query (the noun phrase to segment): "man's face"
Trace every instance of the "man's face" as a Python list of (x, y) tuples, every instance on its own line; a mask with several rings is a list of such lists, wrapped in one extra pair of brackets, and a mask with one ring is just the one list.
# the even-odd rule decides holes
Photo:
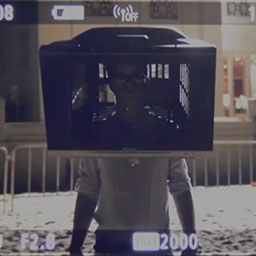
[(138, 65), (134, 64), (120, 64), (120, 65), (116, 67), (112, 74), (111, 84), (111, 88), (115, 95), (119, 104), (128, 104), (137, 102), (142, 100), (144, 90), (146, 75), (143, 71), (144, 71), (142, 67)]

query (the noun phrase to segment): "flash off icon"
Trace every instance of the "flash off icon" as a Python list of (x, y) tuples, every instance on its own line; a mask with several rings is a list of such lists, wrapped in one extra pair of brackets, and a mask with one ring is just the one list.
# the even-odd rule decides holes
[(124, 22), (136, 22), (138, 19), (139, 13), (134, 11), (132, 6), (129, 3), (128, 7), (124, 8), (122, 8), (116, 4), (113, 9), (113, 14), (116, 19), (121, 18), (121, 21)]

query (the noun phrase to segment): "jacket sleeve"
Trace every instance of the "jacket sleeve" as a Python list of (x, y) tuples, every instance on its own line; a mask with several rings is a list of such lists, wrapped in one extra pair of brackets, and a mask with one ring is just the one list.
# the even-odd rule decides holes
[(89, 159), (81, 159), (79, 165), (79, 177), (76, 183), (75, 187), (75, 191), (86, 196), (91, 199), (98, 199), (100, 187), (100, 171), (96, 159), (91, 159), (87, 158)]
[(175, 158), (173, 158), (169, 160), (169, 173), (168, 184), (169, 190), (171, 194), (179, 194), (183, 192), (187, 191), (191, 189), (191, 183), (190, 178), (188, 175), (188, 169), (187, 164), (185, 159)]

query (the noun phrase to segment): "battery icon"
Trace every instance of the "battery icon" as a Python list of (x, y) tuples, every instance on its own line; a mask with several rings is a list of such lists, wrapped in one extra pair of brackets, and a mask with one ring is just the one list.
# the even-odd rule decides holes
[(84, 20), (84, 6), (80, 5), (54, 5), (51, 11), (51, 14), (55, 21), (56, 20)]

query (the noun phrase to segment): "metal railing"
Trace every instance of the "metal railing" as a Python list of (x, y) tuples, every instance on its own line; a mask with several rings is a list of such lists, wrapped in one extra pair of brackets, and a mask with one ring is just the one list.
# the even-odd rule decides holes
[[(188, 159), (189, 170), (193, 186), (214, 186), (251, 183), (255, 180), (256, 174), (256, 163), (254, 159), (256, 159), (256, 141), (214, 141), (214, 153), (208, 156), (192, 159)], [(9, 157), (8, 151), (2, 147), (1, 148), (5, 154), (4, 183), (4, 211), (5, 209), (5, 201), (7, 190), (8, 164), (8, 159), (11, 159), (11, 179), (10, 183), (11, 203), (11, 211), (14, 207), (13, 202), (15, 195), (15, 176), (17, 171), (25, 165), (25, 159), (22, 157), (23, 164), (19, 163), (18, 154), (27, 152), (27, 176), (26, 189), (23, 189), (22, 193), (26, 192), (28, 197), (33, 192), (32, 187), (32, 175), (36, 169), (36, 178), (40, 179), (41, 187), (40, 193), (44, 196), (47, 191), (47, 182), (46, 176), (48, 167), (51, 169), (51, 180), (53, 179), (53, 175), (52, 170), (55, 169), (55, 178), (56, 182), (51, 191), (55, 192), (58, 195), (62, 188), (61, 175), (64, 169), (68, 170), (68, 174), (66, 176), (66, 186), (65, 191), (73, 191), (77, 168), (79, 159), (62, 157), (60, 156), (52, 157), (47, 155), (47, 147), (45, 143), (41, 143), (37, 144), (29, 144), (19, 145), (15, 148), (14, 148)], [(41, 154), (41, 164), (37, 159), (37, 166), (33, 169), (33, 159), (38, 158)], [(46, 167), (51, 157), (54, 161)], [(41, 165), (41, 171), (38, 169), (38, 165)], [(35, 154), (36, 149), (40, 151)], [(234, 182), (234, 176), (238, 176), (237, 177)], [(63, 164), (63, 159), (65, 160), (65, 164)], [(56, 168), (52, 166), (56, 164)]]
[(9, 159), (9, 155), (8, 151), (6, 147), (1, 146), (0, 148), (0, 152), (2, 152), (4, 156), (3, 167), (3, 213), (7, 212), (6, 211), (6, 198), (7, 194), (8, 178), (8, 171)]
[[(204, 157), (188, 160), (189, 164), (192, 181), (192, 185), (195, 186), (202, 185), (206, 187), (210, 185), (216, 186), (225, 185), (240, 184), (238, 185), (247, 184), (251, 184), (256, 178), (256, 141), (226, 141), (214, 141), (214, 150), (212, 155)], [(213, 176), (215, 176), (215, 183), (212, 181), (209, 185), (209, 180), (213, 180)], [(198, 178), (201, 178), (201, 182), (198, 184)], [(232, 177), (235, 178), (234, 180), (232, 183)], [(199, 168), (199, 163), (201, 164), (201, 168)], [(233, 166), (231, 165), (233, 162)]]
[[(215, 141), (215, 145), (223, 146), (224, 145), (228, 145), (232, 147), (238, 147), (238, 167), (239, 185), (243, 184), (242, 183), (242, 146), (246, 145), (249, 146), (248, 150), (249, 162), (249, 176), (250, 184), (252, 183), (254, 179), (253, 172), (253, 168), (256, 168), (256, 157), (255, 159), (254, 157), (255, 161), (253, 165), (253, 146), (256, 146), (256, 141)], [(231, 184), (230, 179), (231, 166), (230, 155), (230, 151), (227, 151), (227, 173), (228, 185), (230, 185)], [(217, 180), (217, 185), (219, 185), (219, 180)], [(217, 156), (219, 157), (218, 153)]]
[[(47, 155), (47, 145), (44, 143), (40, 143), (38, 144), (27, 144), (19, 145), (12, 150), (11, 155), (11, 183), (10, 187), (11, 195), (11, 210), (12, 212), (14, 207), (13, 200), (15, 196), (15, 179), (17, 163), (17, 155), (19, 152), (24, 150), (27, 151), (27, 188), (25, 192), (29, 197), (32, 191), (32, 174), (33, 170), (32, 165), (34, 153), (33, 155), (33, 150), (40, 150), (42, 158), (41, 161), (41, 191), (36, 192), (41, 192), (44, 197), (46, 190), (46, 180), (47, 160), (51, 157)], [(56, 177), (55, 190), (56, 194), (58, 195), (60, 191), (60, 182), (61, 164), (62, 156), (55, 156), (56, 168), (55, 167), (56, 174), (55, 179)], [(74, 166), (75, 159), (66, 159), (70, 164), (69, 191), (72, 193), (74, 185), (74, 172), (75, 164)], [(36, 174), (40, 175), (39, 169)], [(52, 167), (51, 165), (51, 169), (53, 169)], [(38, 153), (37, 156), (38, 159)], [(24, 158), (23, 159), (24, 162)]]

